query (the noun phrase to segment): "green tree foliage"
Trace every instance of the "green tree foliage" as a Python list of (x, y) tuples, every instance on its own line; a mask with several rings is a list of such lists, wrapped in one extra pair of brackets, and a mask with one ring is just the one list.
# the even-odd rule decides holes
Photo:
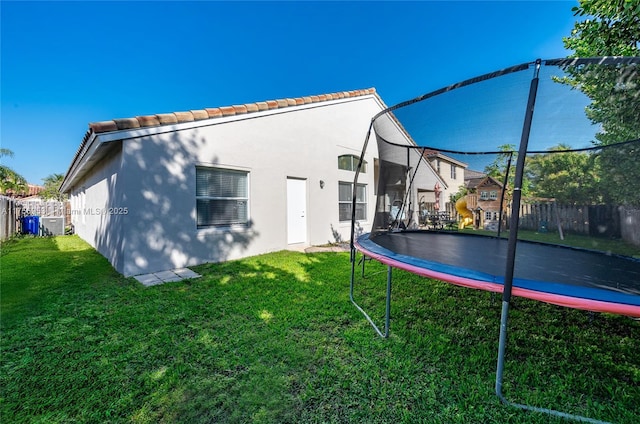
[[(20, 193), (26, 191), (28, 187), (26, 179), (9, 167), (3, 164), (0, 164), (0, 193), (4, 194), (11, 193)], [(10, 149), (0, 148), (0, 158), (5, 157), (13, 157), (14, 153)]]
[[(637, 64), (610, 66), (593, 65), (570, 66), (565, 69), (567, 76), (558, 81), (580, 90), (592, 100), (586, 111), (587, 118), (602, 127), (594, 141), (595, 145), (605, 146), (640, 138), (640, 71)], [(566, 48), (574, 51), (571, 57), (626, 56), (640, 56), (640, 0), (581, 0), (579, 6), (573, 8), (575, 15), (587, 18), (575, 24), (570, 36), (563, 39)], [(640, 204), (640, 166), (638, 166), (638, 147), (636, 143), (610, 149), (604, 149), (599, 157), (602, 174), (602, 182), (603, 198), (622, 204)]]
[(549, 153), (532, 155), (528, 157), (526, 170), (530, 183), (530, 194), (535, 197), (552, 198), (562, 204), (587, 204), (600, 203), (603, 199), (599, 188), (600, 178), (599, 162), (594, 154), (586, 152), (568, 152), (571, 146), (559, 145), (549, 149)]
[(45, 200), (50, 200), (65, 201), (67, 196), (59, 191), (61, 185), (64, 179), (64, 174), (55, 173), (48, 176), (43, 179), (44, 185), (44, 190), (39, 193), (39, 196)]
[(515, 161), (517, 156), (516, 147), (511, 144), (499, 145), (499, 153), (490, 164), (485, 167), (484, 172), (489, 176), (499, 181), (503, 181), (506, 174), (509, 161), (512, 160), (511, 164), (515, 166)]
[(603, 200), (607, 203), (613, 203), (637, 206), (640, 206), (640, 140), (632, 143), (626, 144), (608, 146), (602, 150), (598, 157), (602, 180), (600, 186), (603, 193)]
[[(493, 162), (485, 167), (484, 172), (489, 176), (501, 183), (505, 183), (505, 176), (509, 173), (507, 180), (505, 189), (508, 197), (512, 196), (515, 177), (515, 169), (518, 153), (515, 145), (510, 144), (507, 144), (499, 146), (500, 153), (497, 154)], [(521, 186), (522, 195), (526, 197), (530, 194), (530, 185), (531, 183), (525, 167), (525, 174), (523, 175), (522, 188)]]
[(458, 187), (458, 192), (454, 193), (449, 196), (449, 200), (450, 202), (455, 204), (456, 201), (470, 193), (469, 192), (469, 190), (463, 185)]
[(575, 51), (572, 57), (626, 56), (638, 56), (640, 49), (640, 1), (636, 0), (580, 0), (579, 5), (571, 9), (576, 16), (587, 17), (582, 21), (576, 22), (570, 36), (563, 39), (565, 48)]
[[(594, 122), (602, 125), (602, 130), (597, 136), (599, 144), (605, 145), (640, 138), (640, 120), (637, 115), (640, 105), (640, 80), (638, 67), (634, 65), (612, 67), (593, 65), (566, 68), (568, 76), (561, 81), (580, 90), (592, 100), (586, 111), (587, 117)], [(587, 17), (584, 21), (576, 22), (570, 36), (563, 39), (566, 48), (575, 51), (570, 57), (627, 56), (640, 56), (640, 1), (636, 0), (581, 0), (580, 5), (572, 9), (576, 16)]]

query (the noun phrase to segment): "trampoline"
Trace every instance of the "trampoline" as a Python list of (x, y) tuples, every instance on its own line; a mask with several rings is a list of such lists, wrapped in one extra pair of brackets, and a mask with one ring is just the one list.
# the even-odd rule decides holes
[[(495, 392), (504, 404), (586, 422), (602, 422), (590, 418), (508, 401), (502, 393), (502, 386), (511, 296), (517, 296), (571, 308), (640, 317), (640, 115), (640, 57), (536, 60), (451, 85), (388, 108), (373, 118), (355, 174), (353, 188), (357, 187), (362, 162), (374, 162), (376, 203), (366, 215), (353, 192), (351, 246), (351, 301), (382, 338), (389, 335), (393, 268), (458, 285), (502, 294), (501, 314)], [(388, 266), (385, 320), (382, 330), (354, 298), (357, 253), (362, 253), (363, 277), (365, 256)], [(441, 215), (458, 224), (446, 230), (427, 226), (428, 217)], [(358, 235), (364, 216), (369, 216), (370, 232)], [(462, 186), (456, 173), (467, 173)]]
[[(513, 295), (574, 308), (640, 317), (640, 260), (601, 252), (525, 241), (520, 240), (517, 245), (512, 290)], [(356, 240), (356, 248), (365, 255), (385, 264), (420, 275), (467, 287), (502, 293), (505, 279), (501, 274), (506, 260), (508, 240), (503, 238), (475, 236), (469, 234), (426, 231), (407, 231), (380, 235), (373, 242), (367, 234)]]

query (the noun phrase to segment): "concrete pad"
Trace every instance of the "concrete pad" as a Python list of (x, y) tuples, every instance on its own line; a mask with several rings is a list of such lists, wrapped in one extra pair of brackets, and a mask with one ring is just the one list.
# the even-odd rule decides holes
[(135, 279), (147, 287), (169, 282), (173, 282), (180, 281), (184, 279), (197, 278), (202, 276), (187, 268), (176, 269), (153, 273), (134, 276)]
[(181, 281), (182, 279), (182, 278), (174, 274), (173, 276), (170, 276), (162, 278), (161, 281), (163, 283)]
[(167, 271), (157, 272), (153, 274), (158, 278), (164, 281), (170, 279), (179, 278), (173, 271), (169, 270)]
[(198, 274), (191, 270), (187, 268), (182, 268), (180, 269), (173, 270), (174, 273), (181, 277), (186, 279), (193, 278), (198, 278), (202, 276)]
[(134, 277), (135, 279), (141, 283), (146, 286), (150, 286), (162, 283), (162, 281), (158, 277), (153, 274), (145, 274), (143, 275), (139, 275)]

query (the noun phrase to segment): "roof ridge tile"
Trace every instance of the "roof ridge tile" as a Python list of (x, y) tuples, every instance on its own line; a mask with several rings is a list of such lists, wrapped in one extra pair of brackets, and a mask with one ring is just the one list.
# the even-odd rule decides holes
[(209, 119), (209, 116), (206, 110), (191, 110), (192, 115), (193, 113), (194, 120), (198, 120)]
[(222, 116), (232, 116), (236, 114), (235, 108), (232, 106), (222, 106), (219, 108), (222, 112)]
[(248, 108), (246, 104), (242, 104), (240, 105), (234, 105), (233, 108), (235, 110), (236, 114), (245, 114), (248, 112)]
[(158, 117), (155, 115), (147, 115), (143, 116), (137, 116), (136, 118), (138, 121), (141, 127), (153, 126), (160, 125), (160, 121)]
[(215, 118), (224, 116), (223, 115), (223, 114), (219, 107), (215, 107), (217, 108), (205, 108), (205, 110), (210, 118)]
[(157, 116), (159, 120), (161, 125), (178, 123), (177, 116), (173, 113), (161, 113), (163, 114), (159, 114), (155, 115)]
[(115, 121), (111, 120), (112, 121), (103, 121), (91, 123), (89, 125), (90, 130), (94, 132), (95, 133), (114, 131), (118, 130), (117, 123), (116, 125)]
[(186, 122), (193, 122), (194, 118), (192, 113), (188, 111), (184, 112), (173, 112), (176, 117), (179, 123)]
[(89, 123), (89, 132), (84, 136), (86, 140), (90, 133), (102, 133), (120, 130), (131, 129), (197, 121), (201, 120), (224, 117), (301, 105), (362, 96), (376, 93), (376, 89), (372, 88), (323, 94), (291, 98), (287, 98), (234, 105), (186, 111), (181, 111), (151, 115), (144, 115), (128, 118), (123, 118)]
[(119, 130), (126, 129), (131, 129), (137, 128), (141, 127), (139, 121), (135, 118), (118, 118), (120, 119), (115, 119), (113, 120)]

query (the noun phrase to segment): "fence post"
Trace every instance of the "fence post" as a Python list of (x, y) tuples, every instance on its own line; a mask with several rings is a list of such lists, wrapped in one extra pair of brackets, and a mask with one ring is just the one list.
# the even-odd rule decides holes
[(4, 196), (0, 196), (0, 202), (1, 212), (2, 216), (0, 220), (0, 240), (5, 240), (7, 239), (16, 233), (16, 221), (17, 217), (16, 212), (16, 203), (14, 199)]

